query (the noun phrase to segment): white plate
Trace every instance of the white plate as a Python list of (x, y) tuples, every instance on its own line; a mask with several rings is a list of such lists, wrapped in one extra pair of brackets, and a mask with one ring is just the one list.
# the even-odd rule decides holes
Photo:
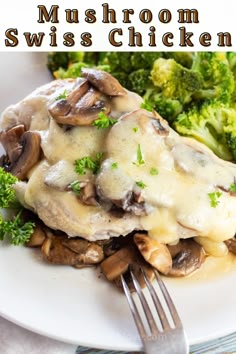
[[(22, 326), (38, 333), (64, 341), (92, 347), (120, 350), (140, 350), (141, 346), (125, 297), (111, 285), (102, 279), (98, 269), (77, 270), (70, 267), (58, 266), (51, 266), (43, 263), (37, 251), (8, 245), (3, 242), (0, 246), (0, 315)], [(236, 265), (230, 271), (226, 271), (226, 265), (220, 270), (218, 263), (218, 268), (214, 268), (217, 274), (209, 276), (207, 280), (198, 274), (189, 279), (166, 279), (166, 283), (179, 311), (191, 344), (211, 339), (236, 331), (236, 303), (235, 299)], [(38, 53), (2, 53), (0, 59), (1, 94), (0, 109), (22, 98), (37, 86), (48, 81), (50, 77), (45, 66), (45, 54)], [(212, 268), (211, 259), (207, 265)], [(201, 273), (204, 274), (205, 265)]]

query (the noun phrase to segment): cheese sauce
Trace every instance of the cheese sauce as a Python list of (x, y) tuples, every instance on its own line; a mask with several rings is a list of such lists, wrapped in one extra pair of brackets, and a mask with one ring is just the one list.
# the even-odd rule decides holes
[[(103, 193), (108, 199), (115, 200), (124, 198), (127, 187), (131, 191), (137, 191), (137, 185), (142, 182), (141, 187), (138, 191), (141, 195), (141, 199), (150, 207), (150, 215), (141, 217), (141, 224), (144, 230), (148, 230), (150, 235), (159, 241), (167, 243), (176, 242), (181, 238), (200, 236), (216, 242), (221, 242), (235, 235), (236, 225), (236, 198), (227, 191), (234, 180), (236, 173), (236, 168), (233, 164), (223, 162), (212, 154), (209, 150), (198, 143), (180, 137), (162, 122), (168, 133), (166, 136), (157, 132), (153, 123), (152, 114), (139, 110), (124, 117), (112, 128), (108, 135), (106, 145), (108, 157), (101, 169), (97, 182)], [(215, 193), (220, 192), (213, 206), (209, 193)], [(151, 172), (152, 167), (158, 171), (154, 176)], [(118, 167), (114, 170), (111, 165), (116, 162)]]

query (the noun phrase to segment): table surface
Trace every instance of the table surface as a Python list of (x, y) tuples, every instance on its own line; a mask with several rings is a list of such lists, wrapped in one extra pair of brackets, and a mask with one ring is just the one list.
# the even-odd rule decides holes
[[(64, 343), (48, 338), (42, 336), (24, 329), (0, 317), (0, 354), (46, 354), (78, 354), (82, 353), (91, 354), (126, 354), (123, 352), (102, 351), (90, 348), (85, 348), (78, 346)], [(234, 333), (225, 337), (201, 344), (190, 347), (191, 354), (211, 354), (236, 353), (236, 333)]]

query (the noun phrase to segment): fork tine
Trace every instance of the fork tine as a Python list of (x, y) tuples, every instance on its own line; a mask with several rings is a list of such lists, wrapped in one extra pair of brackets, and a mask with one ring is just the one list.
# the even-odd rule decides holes
[(154, 304), (159, 317), (161, 323), (164, 330), (169, 329), (170, 329), (170, 325), (164, 310), (162, 305), (152, 284), (151, 283), (142, 267), (141, 266), (141, 270), (146, 284), (148, 288), (152, 298)]
[(165, 300), (170, 312), (174, 323), (176, 327), (182, 328), (182, 323), (179, 316), (175, 306), (168, 292), (166, 287), (159, 274), (157, 270), (154, 270), (154, 273), (157, 281), (163, 294)]
[(127, 300), (129, 304), (130, 308), (132, 314), (137, 327), (140, 335), (141, 337), (142, 338), (147, 335), (146, 331), (143, 324), (137, 308), (130, 291), (128, 286), (127, 285), (125, 280), (124, 279), (123, 275), (121, 275), (121, 280), (122, 284)]
[(130, 268), (130, 273), (137, 293), (140, 301), (142, 305), (147, 321), (151, 331), (152, 335), (156, 335), (159, 332), (153, 316), (151, 310), (140, 286), (132, 270)]

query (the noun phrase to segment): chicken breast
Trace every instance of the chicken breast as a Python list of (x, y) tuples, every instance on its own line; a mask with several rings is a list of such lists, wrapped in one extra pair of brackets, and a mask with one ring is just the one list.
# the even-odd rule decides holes
[[(96, 91), (95, 97), (89, 82), (81, 78), (77, 79), (58, 80), (39, 88), (20, 102), (6, 109), (2, 114), (0, 127), (3, 131), (7, 131), (14, 126), (24, 126), (26, 130), (37, 131), (41, 138), (42, 160), (27, 172), (27, 180), (16, 183), (15, 188), (18, 199), (27, 208), (35, 212), (44, 223), (51, 228), (63, 231), (70, 237), (79, 236), (89, 240), (94, 241), (127, 234), (140, 227), (139, 220), (137, 216), (128, 212), (114, 210), (112, 202), (96, 201), (96, 195), (82, 195), (81, 198), (72, 191), (69, 185), (77, 180), (83, 187), (90, 185), (90, 191), (86, 190), (86, 194), (91, 193), (94, 183), (94, 175), (89, 169), (85, 169), (84, 174), (78, 174), (75, 170), (75, 160), (87, 157), (93, 158), (98, 154), (106, 154), (104, 142), (110, 128), (100, 129), (86, 122), (88, 116), (97, 118), (103, 104), (109, 108), (109, 116), (117, 120), (125, 113), (131, 110), (139, 108), (142, 101), (141, 97), (124, 89), (116, 97), (116, 90), (112, 97)], [(116, 82), (108, 88), (108, 93), (115, 88)], [(68, 124), (57, 122), (58, 117), (65, 120)], [(89, 99), (85, 99), (85, 95), (89, 95)]]
[[(22, 204), (36, 213), (44, 223), (53, 229), (61, 230), (71, 237), (78, 236), (93, 241), (127, 234), (135, 230), (147, 231), (151, 237), (162, 243), (168, 244), (177, 243), (180, 238), (194, 237), (201, 244), (205, 244), (208, 249), (224, 246), (224, 240), (234, 237), (236, 229), (236, 195), (230, 191), (230, 186), (235, 185), (236, 168), (234, 164), (220, 160), (206, 147), (197, 141), (179, 136), (157, 113), (148, 112), (140, 108), (142, 100), (139, 96), (124, 89), (113, 78), (111, 86), (98, 80), (109, 80), (109, 74), (97, 75), (95, 70), (84, 73), (83, 78), (54, 81), (36, 90), (20, 102), (6, 109), (1, 118), (0, 129), (5, 132), (16, 126), (24, 126), (19, 131), (33, 131), (40, 135), (40, 147), (39, 160), (24, 175), (24, 181), (17, 182), (15, 186), (17, 195)], [(82, 171), (76, 169), (76, 162), (85, 159), (95, 159), (98, 154), (102, 162), (95, 171), (85, 164)], [(100, 113), (108, 115), (113, 125), (100, 127), (95, 124)], [(21, 134), (15, 134), (12, 143), (20, 145), (19, 154), (23, 151)], [(72, 188), (75, 182), (79, 185), (78, 191)]]
[[(236, 197), (229, 192), (230, 186), (234, 183), (236, 174), (236, 165), (220, 160), (207, 148), (196, 141), (182, 137), (172, 130), (163, 119), (149, 112), (139, 109), (124, 116), (112, 128), (108, 134), (106, 142), (107, 159), (104, 160), (96, 180), (97, 188), (100, 194), (124, 210), (139, 216), (142, 229), (148, 231), (149, 235), (161, 242), (166, 243), (177, 242), (179, 238), (184, 238), (196, 236), (201, 236), (216, 242), (221, 242), (234, 236), (236, 228)], [(116, 169), (112, 168), (115, 163)]]

